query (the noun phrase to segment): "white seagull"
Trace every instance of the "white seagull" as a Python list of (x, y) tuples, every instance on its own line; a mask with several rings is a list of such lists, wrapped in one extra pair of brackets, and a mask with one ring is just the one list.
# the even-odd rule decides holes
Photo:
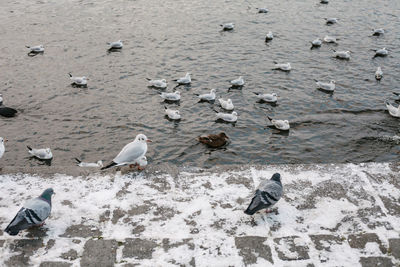
[(176, 80), (178, 84), (182, 85), (186, 85), (191, 83), (191, 77), (189, 72), (187, 73), (186, 73), (185, 77), (180, 78)]
[(290, 129), (289, 121), (287, 120), (275, 120), (271, 118), (268, 115), (267, 117), (275, 127), (276, 128), (280, 130), (281, 130), (285, 131)]
[(373, 33), (373, 36), (379, 36), (383, 34), (384, 34), (384, 29), (383, 28), (379, 28), (377, 29), (372, 29)]
[(133, 142), (128, 143), (113, 160), (111, 163), (101, 169), (105, 169), (116, 166), (130, 165), (134, 165), (138, 159), (139, 159), (145, 155), (147, 151), (147, 142), (151, 142), (151, 140), (147, 138), (144, 134), (138, 134)]
[(274, 36), (272, 32), (270, 31), (269, 31), (266, 36), (265, 41), (265, 42), (269, 42), (269, 41), (273, 40)]
[(33, 156), (39, 159), (44, 160), (49, 160), (53, 158), (53, 156), (50, 148), (46, 148), (38, 149), (32, 148), (29, 146), (27, 146), (28, 150), (29, 153)]
[(147, 78), (146, 78), (149, 82), (150, 86), (157, 88), (165, 89), (167, 87), (167, 83), (165, 79), (158, 80), (154, 80)]
[(331, 80), (329, 83), (321, 82), (317, 80), (315, 80), (317, 85), (317, 88), (320, 89), (327, 91), (332, 92), (335, 90), (335, 80)]
[(9, 140), (2, 138), (4, 137), (0, 137), (0, 159), (2, 158), (5, 152), (5, 147), (4, 143), (8, 141)]
[(336, 18), (325, 18), (326, 22), (326, 24), (330, 25), (333, 24), (334, 24), (338, 22), (338, 19)]
[(348, 51), (339, 51), (333, 50), (334, 52), (334, 57), (341, 59), (345, 59), (349, 60), (351, 58), (350, 53), (352, 52)]
[(234, 110), (232, 113), (224, 113), (213, 110), (216, 112), (217, 119), (221, 119), (228, 122), (236, 122), (238, 117), (237, 118), (237, 114)]
[(111, 47), (108, 49), (122, 49), (123, 47), (123, 42), (120, 40), (113, 42), (106, 43)]
[(286, 71), (290, 71), (291, 69), (291, 64), (289, 63), (277, 63), (275, 60), (274, 63), (275, 65), (274, 69), (279, 70)]
[(266, 8), (256, 8), (258, 9), (258, 13), (267, 13), (270, 11)]
[(234, 106), (231, 99), (223, 100), (225, 99), (219, 98), (218, 100), (222, 108), (226, 110), (230, 111), (234, 109)]
[(330, 43), (336, 43), (337, 45), (337, 40), (339, 39), (337, 39), (334, 37), (333, 37), (326, 35), (323, 40), (325, 41), (323, 42)]
[(174, 120), (180, 120), (181, 118), (181, 116), (179, 110), (176, 110), (170, 109), (165, 106), (165, 112), (169, 119)]
[(219, 25), (224, 28), (222, 29), (225, 31), (233, 30), (235, 26), (234, 23), (226, 23), (224, 24)]
[(87, 81), (90, 80), (86, 77), (85, 76), (79, 77), (72, 76), (72, 74), (70, 73), (67, 74), (70, 76), (70, 80), (73, 82), (71, 83), (79, 86), (83, 86), (87, 85)]
[(316, 39), (312, 41), (311, 40), (312, 47), (320, 47), (322, 45), (322, 41), (318, 38)]
[(400, 104), (397, 108), (392, 105), (387, 101), (385, 101), (386, 106), (390, 115), (397, 118), (400, 118)]
[(239, 87), (244, 85), (245, 83), (245, 82), (242, 76), (240, 76), (240, 77), (231, 81), (230, 82), (231, 85), (235, 87), (235, 86)]
[(160, 97), (166, 100), (173, 101), (179, 101), (181, 97), (180, 92), (178, 91), (174, 91), (176, 92), (162, 92), (160, 96), (162, 96)]
[(377, 69), (375, 73), (375, 76), (376, 80), (381, 80), (383, 76), (383, 72), (381, 68), (382, 67), (377, 67)]
[(388, 50), (386, 48), (382, 48), (382, 49), (373, 50), (375, 51), (375, 57), (381, 56), (382, 57), (383, 57), (388, 55)]
[(103, 167), (103, 163), (102, 160), (100, 160), (95, 163), (91, 163), (83, 162), (77, 158), (75, 158), (76, 162), (77, 162), (77, 166), (82, 167), (88, 167), (99, 168)]
[(214, 101), (216, 97), (216, 89), (212, 89), (211, 88), (210, 93), (202, 94), (196, 94), (200, 100), (209, 101)]
[(269, 93), (265, 94), (257, 93), (254, 92), (254, 93), (257, 97), (258, 98), (263, 101), (270, 103), (276, 103), (277, 101), (278, 95), (276, 93), (268, 94)]
[(1, 93), (0, 95), (0, 104), (1, 106), (3, 102), (3, 98)]
[(44, 46), (42, 45), (39, 45), (35, 46), (25, 46), (30, 49), (30, 52), (28, 53), (40, 53), (44, 52)]

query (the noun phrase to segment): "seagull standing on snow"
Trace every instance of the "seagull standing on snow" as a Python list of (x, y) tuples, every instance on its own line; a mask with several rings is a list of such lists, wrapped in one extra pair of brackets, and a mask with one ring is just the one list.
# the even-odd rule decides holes
[(120, 153), (115, 157), (111, 163), (101, 169), (103, 170), (111, 167), (118, 166), (130, 165), (134, 166), (137, 160), (145, 155), (147, 151), (147, 142), (152, 142), (151, 140), (147, 138), (144, 134), (138, 134), (133, 142), (131, 142), (124, 146)]
[(375, 73), (375, 77), (377, 81), (378, 79), (378, 81), (382, 79), (383, 75), (383, 71), (382, 71), (381, 67), (378, 67)]
[(269, 41), (273, 40), (274, 36), (272, 32), (270, 31), (269, 31), (266, 36), (265, 41), (265, 42), (269, 42)]
[(397, 118), (400, 118), (400, 104), (397, 108), (392, 105), (387, 101), (385, 103), (387, 108), (390, 115)]
[(263, 101), (270, 103), (276, 103), (277, 101), (278, 95), (276, 93), (268, 94), (269, 93), (265, 94), (257, 93), (254, 92), (254, 93), (257, 97), (258, 98)]
[(237, 118), (237, 114), (234, 110), (232, 113), (224, 113), (213, 110), (216, 112), (217, 119), (219, 119), (223, 120), (227, 122), (236, 122), (238, 117)]
[(108, 49), (122, 49), (123, 47), (123, 43), (120, 39), (119, 41), (106, 43), (111, 47)]
[(227, 24), (223, 24), (219, 25), (224, 28), (223, 29), (224, 31), (228, 31), (233, 30), (235, 26), (234, 23), (225, 23)]
[(72, 74), (70, 73), (67, 74), (70, 76), (70, 80), (72, 81), (72, 84), (79, 86), (86, 86), (89, 79), (86, 77), (85, 76), (79, 77), (72, 76)]
[(30, 49), (30, 53), (29, 51), (28, 55), (30, 54), (34, 54), (43, 53), (44, 51), (44, 46), (42, 45), (39, 45), (35, 46), (25, 46)]
[(0, 159), (2, 158), (5, 152), (5, 147), (4, 143), (8, 141), (9, 140), (2, 138), (4, 137), (0, 137)]
[(181, 97), (180, 92), (178, 91), (174, 91), (176, 92), (169, 92), (171, 93), (166, 92), (162, 92), (160, 96), (165, 100), (174, 101), (179, 101)]
[(22, 230), (27, 229), (33, 226), (43, 226), (44, 222), (49, 216), (51, 212), (52, 205), (51, 198), (54, 193), (53, 188), (48, 188), (38, 197), (27, 201), (23, 206), (18, 212), (17, 214), (4, 231), (13, 236), (18, 234)]
[(186, 73), (185, 77), (180, 78), (175, 81), (180, 85), (186, 85), (191, 83), (191, 77), (189, 72), (187, 73)]
[(167, 83), (165, 79), (158, 80), (154, 80), (147, 78), (146, 78), (149, 82), (150, 86), (157, 88), (165, 89), (167, 87)]
[(100, 160), (95, 163), (89, 163), (83, 162), (77, 158), (75, 158), (76, 162), (77, 162), (77, 166), (82, 167), (91, 167), (98, 168), (103, 167), (103, 163), (102, 160)]
[(334, 37), (333, 37), (326, 35), (323, 40), (325, 41), (323, 42), (329, 43), (333, 43), (337, 44), (337, 40), (339, 39), (337, 39)]
[(279, 201), (283, 194), (283, 187), (281, 182), (281, 178), (279, 173), (275, 173), (270, 180), (265, 180), (260, 183), (255, 192), (251, 202), (247, 209), (243, 212), (248, 215), (252, 215), (258, 211), (262, 209), (268, 209), (265, 211), (270, 213), (269, 209)]
[(226, 110), (230, 111), (234, 109), (234, 106), (231, 99), (223, 100), (225, 99), (219, 98), (218, 100), (222, 108)]
[(286, 131), (290, 129), (290, 125), (288, 120), (275, 120), (271, 118), (268, 115), (267, 117), (275, 127), (276, 128), (283, 131)]
[(275, 66), (274, 68), (275, 70), (290, 71), (291, 69), (291, 64), (289, 63), (279, 63), (275, 61), (274, 62)]
[(332, 92), (335, 90), (335, 80), (331, 80), (329, 83), (321, 82), (317, 80), (315, 80), (317, 85), (317, 88), (320, 89), (327, 91)]
[(349, 60), (351, 58), (350, 53), (352, 52), (348, 51), (339, 51), (333, 50), (334, 52), (334, 57), (341, 59), (344, 59)]
[(170, 109), (165, 106), (165, 112), (169, 119), (174, 120), (180, 120), (181, 118), (181, 116), (179, 110), (176, 110)]
[(233, 86), (231, 87), (240, 87), (244, 85), (245, 83), (245, 82), (242, 76), (240, 76), (240, 77), (231, 81), (230, 80), (230, 84)]
[(214, 101), (216, 97), (216, 89), (212, 89), (211, 88), (210, 93), (204, 94), (194, 94), (198, 96), (200, 100), (205, 101)]
[(338, 19), (336, 18), (325, 18), (326, 22), (327, 25), (331, 25), (337, 23), (338, 21)]
[(383, 49), (372, 50), (375, 51), (375, 56), (373, 57), (379, 57), (377, 56), (384, 57), (388, 55), (388, 50), (385, 48), (381, 48)]
[(384, 29), (382, 28), (378, 28), (380, 29), (372, 29), (373, 33), (373, 36), (379, 36), (383, 34), (384, 34)]
[(29, 146), (27, 146), (28, 150), (29, 153), (33, 156), (39, 159), (44, 160), (49, 160), (53, 158), (53, 156), (50, 148), (46, 148), (38, 149), (32, 148)]

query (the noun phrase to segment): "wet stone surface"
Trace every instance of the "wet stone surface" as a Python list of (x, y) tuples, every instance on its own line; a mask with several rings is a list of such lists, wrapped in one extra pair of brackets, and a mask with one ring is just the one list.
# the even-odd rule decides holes
[(134, 239), (127, 239), (125, 240), (125, 244), (123, 250), (123, 257), (139, 259), (150, 259), (155, 249), (158, 245), (156, 242), (149, 240), (137, 238), (132, 238)]
[(94, 267), (101, 266), (107, 267), (110, 266), (114, 266), (115, 260), (116, 260), (116, 256), (117, 242), (114, 240), (90, 240), (85, 243), (83, 254), (79, 264), (82, 266)]
[(239, 255), (243, 258), (243, 262), (247, 265), (249, 264), (253, 264), (257, 263), (258, 256), (274, 264), (272, 257), (271, 248), (263, 243), (268, 239), (266, 237), (254, 236), (245, 236), (243, 237), (235, 237), (235, 243), (236, 247), (239, 251)]

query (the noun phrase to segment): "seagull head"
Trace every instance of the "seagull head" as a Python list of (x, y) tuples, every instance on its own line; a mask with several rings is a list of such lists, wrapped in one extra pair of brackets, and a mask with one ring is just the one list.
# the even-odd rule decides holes
[(98, 160), (100, 161), (97, 161), (97, 165), (100, 167), (103, 167), (103, 163), (102, 160)]
[(177, 115), (181, 115), (180, 114), (179, 110), (175, 110), (175, 112), (173, 112)]
[(160, 80), (164, 83), (166, 83), (166, 79), (164, 79)]
[(51, 153), (51, 149), (49, 148), (47, 148), (45, 149), (46, 153), (50, 154)]
[(272, 93), (272, 96), (277, 97), (279, 96), (275, 93)]
[(271, 178), (271, 180), (278, 181), (276, 182), (281, 182), (281, 177), (279, 173), (275, 173)]
[(232, 100), (231, 99), (227, 99), (227, 102), (230, 104), (232, 104)]
[(178, 95), (180, 95), (180, 91), (175, 91), (174, 93)]
[(9, 140), (2, 138), (4, 137), (0, 137), (0, 144), (3, 144)]
[(231, 113), (232, 115), (237, 116), (238, 115), (237, 112), (235, 112), (235, 111)]
[(217, 89), (211, 89), (210, 93), (213, 94), (215, 94), (216, 90)]
[(152, 142), (151, 140), (146, 137), (146, 135), (142, 134), (138, 134), (135, 139), (135, 141), (137, 141), (141, 143)]
[(335, 80), (331, 80), (331, 83), (334, 84), (337, 82)]

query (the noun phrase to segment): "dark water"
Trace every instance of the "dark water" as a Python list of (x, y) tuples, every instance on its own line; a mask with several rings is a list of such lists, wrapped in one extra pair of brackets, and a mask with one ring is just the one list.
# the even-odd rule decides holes
[[(215, 0), (193, 1), (174, 0), (102, 1), (1, 1), (0, 48), (0, 81), (5, 105), (17, 108), (21, 114), (11, 119), (0, 118), (0, 135), (9, 138), (0, 166), (33, 166), (41, 163), (30, 159), (25, 146), (51, 147), (54, 155), (53, 165), (73, 165), (72, 157), (78, 156), (88, 161), (110, 160), (139, 133), (144, 133), (154, 141), (149, 147), (148, 154), (150, 165), (166, 161), (176, 164), (207, 167), (216, 164), (399, 161), (400, 145), (390, 138), (400, 134), (399, 119), (393, 118), (385, 111), (384, 100), (392, 97), (391, 91), (400, 90), (400, 17), (400, 1), (376, 1), (369, 0), (355, 1), (332, 0), (328, 5), (320, 5), (317, 0), (296, 1), (229, 1)], [(170, 91), (176, 84), (171, 80), (184, 76), (187, 71), (192, 72), (194, 81), (190, 87), (181, 87), (182, 97), (179, 106), (183, 119), (178, 124), (164, 119), (164, 106), (157, 90), (147, 87), (146, 77), (168, 79)], [(208, 92), (208, 88), (217, 88), (217, 97), (231, 98), (239, 115), (236, 125), (215, 122), (213, 107), (219, 109), (216, 104), (198, 103), (194, 93)], [(232, 141), (225, 149), (210, 150), (195, 141), (197, 135), (225, 131)], [(267, 127), (266, 114), (278, 118), (290, 120), (292, 129), (286, 135)], [(330, 34), (340, 39), (338, 46), (324, 44), (320, 49), (310, 50), (310, 40)], [(337, 80), (337, 88), (333, 96), (316, 90), (314, 80)], [(278, 106), (258, 102), (253, 92), (275, 92), (279, 95)], [(72, 88), (67, 72), (90, 77), (88, 88)], [(332, 58), (332, 48), (353, 51), (351, 61), (343, 61)], [(125, 46), (121, 52), (107, 53), (106, 41), (125, 40)], [(273, 71), (273, 60), (291, 62), (293, 70), (289, 73)], [(243, 75), (247, 83), (242, 90), (228, 90), (228, 81)], [(25, 45), (45, 44), (44, 55), (29, 57)], [(388, 57), (373, 59), (372, 49), (386, 47), (391, 51)], [(233, 22), (237, 25), (233, 32), (220, 32), (219, 23)], [(378, 65), (382, 67), (385, 76), (381, 82), (374, 81), (374, 73)], [(323, 17), (339, 17), (339, 23), (332, 26), (325, 26)], [(385, 36), (371, 37), (371, 28), (381, 28), (386, 30)], [(271, 30), (276, 38), (268, 44), (264, 43), (265, 34)], [(267, 7), (271, 11), (267, 14), (257, 14), (256, 7)]]

